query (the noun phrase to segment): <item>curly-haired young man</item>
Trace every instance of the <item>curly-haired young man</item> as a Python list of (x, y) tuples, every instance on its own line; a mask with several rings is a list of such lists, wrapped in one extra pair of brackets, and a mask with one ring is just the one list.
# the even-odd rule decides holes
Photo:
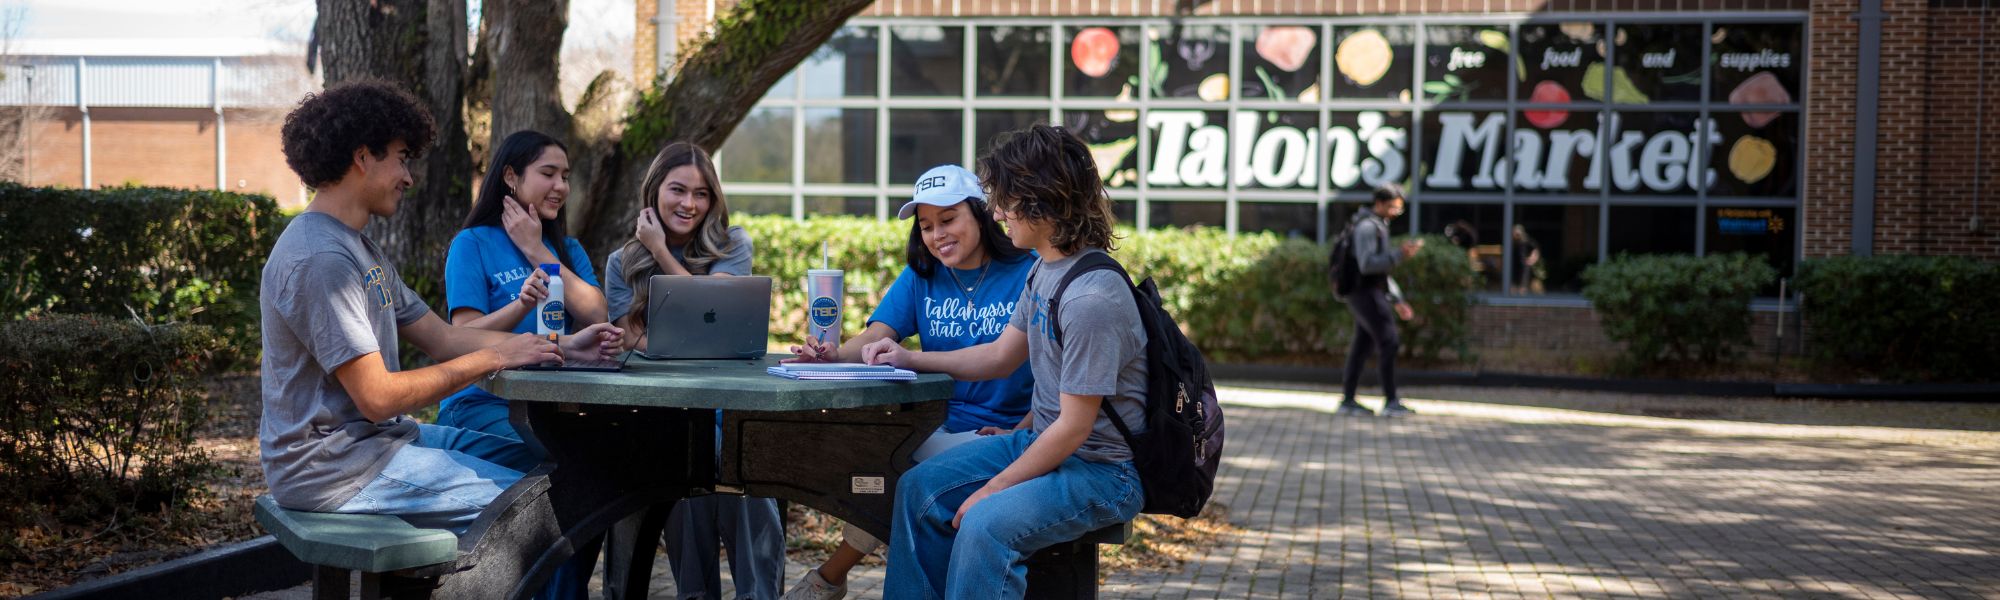
[(949, 352), (913, 352), (885, 339), (863, 348), (864, 361), (946, 373), (961, 381), (1003, 378), (1027, 359), (1034, 374), (1030, 429), (980, 438), (939, 454), (906, 473), (897, 485), (885, 596), (895, 598), (1020, 598), (1026, 594), (1026, 557), (1040, 549), (1134, 517), (1144, 501), (1131, 450), (1107, 413), (1143, 432), (1147, 340), (1129, 283), (1115, 271), (1084, 271), (1062, 292), (1052, 320), (1050, 303), (1066, 274), (1085, 257), (1112, 249), (1112, 213), (1101, 179), (1086, 144), (1065, 129), (1038, 125), (1002, 138), (978, 166), (996, 213), (1016, 247), (1036, 249), (1040, 259), (1015, 305), (1008, 330), (993, 342)]
[[(260, 299), (263, 336), (261, 458), (268, 489), (280, 505), (293, 510), (397, 515), (418, 526), (463, 531), (481, 510), (539, 460), (523, 442), (459, 429), (419, 424), (403, 416), (503, 368), (569, 359), (598, 359), (615, 353), (621, 331), (608, 325), (593, 326), (557, 342), (535, 336), (446, 325), (403, 281), (383, 251), (361, 232), (372, 216), (391, 216), (412, 180), (408, 163), (431, 145), (435, 128), (426, 110), (408, 93), (377, 81), (340, 83), (305, 99), (285, 118), (281, 140), (288, 165), (315, 193), (311, 204), (280, 235), (263, 270)], [(406, 339), (440, 363), (433, 366), (402, 370), (397, 340)]]

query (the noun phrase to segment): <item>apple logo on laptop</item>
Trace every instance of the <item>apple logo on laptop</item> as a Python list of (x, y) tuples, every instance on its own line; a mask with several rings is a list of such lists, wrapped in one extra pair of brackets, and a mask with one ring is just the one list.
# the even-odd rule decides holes
[(712, 309), (704, 313), (703, 319), (705, 323), (716, 323), (716, 311)]

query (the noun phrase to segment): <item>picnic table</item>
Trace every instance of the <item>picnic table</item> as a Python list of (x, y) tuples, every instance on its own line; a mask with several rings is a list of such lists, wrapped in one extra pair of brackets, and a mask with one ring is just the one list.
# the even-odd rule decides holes
[(511, 423), (548, 458), (495, 500), (460, 539), (459, 558), (439, 575), (436, 598), (530, 598), (573, 553), (610, 531), (606, 589), (609, 596), (646, 594), (655, 547), (667, 510), (680, 498), (711, 493), (732, 493), (777, 498), (809, 506), (887, 539), (896, 480), (914, 465), (910, 455), (944, 419), (952, 381), (942, 374), (922, 374), (913, 382), (788, 380), (764, 372), (787, 356), (774, 354), (761, 359), (654, 361), (632, 356), (622, 372), (504, 371), (488, 384), (488, 390), (511, 400)]

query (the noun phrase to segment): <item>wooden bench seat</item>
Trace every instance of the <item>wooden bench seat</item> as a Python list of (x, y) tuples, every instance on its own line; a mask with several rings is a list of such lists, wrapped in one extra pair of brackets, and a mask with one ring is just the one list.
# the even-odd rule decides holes
[(363, 599), (390, 597), (427, 597), (438, 572), (458, 558), (458, 537), (448, 530), (418, 528), (396, 516), (306, 512), (281, 508), (269, 495), (257, 497), (254, 512), (257, 521), (300, 561), (314, 565), (314, 598), (319, 599), (348, 599), (350, 572), (360, 572)]

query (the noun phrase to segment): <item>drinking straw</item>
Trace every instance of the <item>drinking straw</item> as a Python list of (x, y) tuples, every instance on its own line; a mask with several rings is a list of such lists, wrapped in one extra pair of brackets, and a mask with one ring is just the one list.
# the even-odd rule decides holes
[(829, 258), (828, 241), (823, 239), (822, 246), (822, 270), (829, 268)]

